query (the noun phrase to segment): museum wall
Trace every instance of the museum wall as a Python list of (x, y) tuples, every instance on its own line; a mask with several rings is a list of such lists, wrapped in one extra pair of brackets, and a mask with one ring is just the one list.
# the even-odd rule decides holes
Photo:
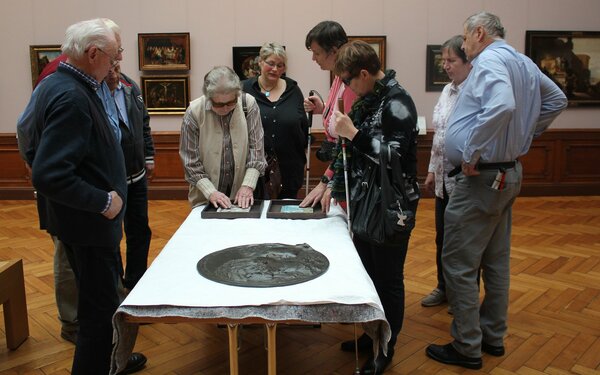
[[(190, 91), (192, 100), (200, 95), (203, 75), (214, 65), (232, 65), (232, 46), (259, 45), (266, 41), (276, 41), (285, 45), (289, 54), (288, 75), (297, 81), (305, 94), (313, 88), (326, 97), (329, 87), (329, 75), (312, 62), (310, 53), (303, 47), (307, 30), (323, 19), (339, 20), (349, 35), (387, 35), (386, 66), (397, 70), (399, 82), (413, 95), (419, 114), (426, 117), (427, 127), (431, 127), (431, 113), (439, 92), (425, 92), (426, 44), (440, 44), (449, 37), (462, 32), (462, 23), (467, 16), (481, 10), (487, 10), (500, 16), (507, 30), (507, 41), (521, 51), (525, 50), (525, 30), (600, 30), (600, 1), (596, 0), (365, 0), (308, 0), (254, 1), (226, 0), (212, 1), (178, 0), (163, 1), (151, 0), (59, 0), (48, 2), (37, 0), (6, 0), (1, 3), (3, 18), (0, 28), (4, 43), (0, 92), (0, 133), (14, 133), (14, 123), (27, 102), (32, 91), (29, 45), (60, 44), (67, 26), (80, 20), (98, 17), (109, 17), (121, 25), (125, 52), (121, 70), (138, 81), (142, 73), (138, 70), (137, 33), (189, 32), (191, 41)], [(553, 128), (599, 128), (599, 108), (570, 108), (553, 124)], [(154, 131), (179, 131), (181, 115), (153, 115), (151, 124)], [(315, 115), (315, 128), (321, 125)]]
[[(232, 46), (257, 46), (269, 40), (285, 44), (288, 54), (288, 76), (296, 80), (305, 94), (313, 88), (326, 97), (329, 87), (329, 73), (320, 70), (304, 46), (305, 36), (309, 29), (322, 20), (331, 19), (339, 21), (351, 36), (387, 35), (386, 66), (396, 70), (398, 80), (413, 96), (420, 116), (425, 116), (427, 127), (431, 128), (431, 114), (440, 92), (426, 92), (426, 46), (441, 43), (453, 35), (461, 33), (464, 19), (475, 12), (487, 10), (500, 16), (507, 31), (507, 42), (524, 52), (526, 30), (600, 31), (600, 0), (283, 0), (279, 1), (201, 0), (107, 0), (103, 1), (85, 0), (3, 0), (0, 4), (3, 17), (0, 29), (4, 44), (0, 81), (0, 199), (33, 199), (33, 190), (26, 169), (18, 154), (15, 133), (16, 119), (25, 106), (32, 91), (29, 45), (61, 44), (66, 27), (80, 20), (101, 17), (111, 18), (121, 26), (124, 52), (122, 71), (140, 83), (140, 76), (149, 74), (138, 69), (137, 33), (189, 32), (191, 41), (191, 68), (189, 72), (191, 99), (201, 96), (202, 77), (213, 65), (232, 65)], [(523, 160), (525, 174), (522, 195), (597, 195), (600, 190), (600, 171), (596, 163), (600, 156), (600, 106), (569, 108), (552, 124), (552, 129), (534, 141), (529, 153)], [(174, 115), (152, 115), (151, 124), (157, 154), (155, 176), (149, 186), (152, 199), (186, 199), (187, 188), (178, 154), (179, 132), (182, 114)], [(314, 116), (315, 141), (312, 145), (310, 184), (315, 185), (325, 167), (313, 156), (323, 138), (320, 116)], [(427, 134), (419, 136), (419, 179), (424, 181), (433, 132), (429, 129)], [(590, 68), (598, 70), (600, 61), (591, 59)], [(155, 74), (182, 73), (160, 71)]]

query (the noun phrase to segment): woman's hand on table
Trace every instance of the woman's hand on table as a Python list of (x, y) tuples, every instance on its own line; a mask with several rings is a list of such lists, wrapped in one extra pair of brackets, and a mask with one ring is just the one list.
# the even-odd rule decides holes
[(230, 200), (226, 195), (219, 191), (215, 191), (210, 195), (209, 200), (212, 205), (216, 208), (230, 208), (232, 204)]
[[(326, 188), (323, 195), (321, 199), (322, 212), (327, 213), (329, 212), (331, 201), (331, 188)], [(336, 204), (335, 200), (334, 199), (334, 204)]]
[(303, 207), (315, 207), (320, 201), (327, 187), (326, 183), (320, 182), (309, 193), (298, 206)]
[(253, 193), (253, 189), (247, 186), (242, 185), (236, 194), (234, 203), (238, 205), (239, 207), (243, 208), (247, 208), (252, 206), (254, 202)]

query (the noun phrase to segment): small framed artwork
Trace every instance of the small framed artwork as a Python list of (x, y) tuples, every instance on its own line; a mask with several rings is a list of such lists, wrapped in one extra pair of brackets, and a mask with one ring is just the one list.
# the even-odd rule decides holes
[(600, 31), (526, 31), (525, 53), (537, 64), (540, 69), (562, 89), (568, 99), (569, 106), (600, 106)]
[(249, 46), (237, 47), (232, 47), (233, 57), (233, 69), (237, 74), (241, 80), (243, 80), (260, 75), (259, 58), (260, 46)]
[(54, 45), (29, 45), (30, 51), (31, 70), (32, 76), (32, 87), (34, 87), (40, 74), (43, 70), (46, 65), (52, 61), (61, 54), (61, 45), (58, 44)]
[[(369, 44), (373, 47), (377, 54), (380, 60), (381, 64), (381, 69), (385, 71), (386, 65), (386, 36), (348, 36), (348, 41), (360, 40), (365, 42)], [(330, 83), (332, 83), (334, 78), (333, 71), (330, 74)]]
[(185, 75), (176, 75), (172, 76), (141, 76), (141, 88), (144, 102), (146, 105), (149, 114), (175, 115), (184, 114), (190, 101), (189, 86), (189, 76)]
[(190, 33), (139, 33), (138, 38), (139, 70), (190, 70)]
[(445, 85), (451, 82), (451, 81), (443, 67), (441, 45), (427, 45), (426, 62), (426, 91), (442, 91)]

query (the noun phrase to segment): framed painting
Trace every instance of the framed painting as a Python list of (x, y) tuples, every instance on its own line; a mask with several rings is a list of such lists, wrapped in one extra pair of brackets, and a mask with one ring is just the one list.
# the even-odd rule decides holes
[(596, 31), (526, 31), (525, 53), (537, 64), (539, 68), (559, 86), (568, 98), (569, 106), (600, 106), (600, 32)]
[(445, 85), (451, 82), (451, 81), (443, 67), (441, 45), (427, 45), (426, 62), (426, 91), (442, 91)]
[[(348, 41), (360, 40), (365, 42), (371, 45), (376, 52), (380, 60), (381, 64), (381, 69), (385, 71), (386, 65), (386, 36), (348, 36)], [(330, 84), (333, 83), (334, 75), (332, 71), (330, 74)]]
[(61, 54), (61, 45), (58, 44), (54, 45), (29, 45), (30, 52), (30, 56), (32, 79), (32, 87), (34, 87), (40, 74), (43, 70), (46, 65), (52, 61)]
[(190, 70), (190, 33), (140, 33), (138, 36), (138, 44), (139, 66), (139, 70)]
[(259, 58), (260, 46), (245, 46), (237, 47), (232, 47), (233, 59), (233, 69), (242, 81), (246, 79), (260, 75)]
[(185, 75), (176, 75), (172, 76), (141, 76), (141, 88), (144, 102), (146, 105), (149, 114), (175, 115), (184, 114), (190, 101), (189, 86), (189, 76)]

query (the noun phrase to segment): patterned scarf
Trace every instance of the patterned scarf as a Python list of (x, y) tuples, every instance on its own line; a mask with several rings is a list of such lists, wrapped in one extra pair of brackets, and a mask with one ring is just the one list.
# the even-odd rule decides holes
[[(368, 125), (365, 120), (376, 111), (389, 91), (388, 82), (395, 78), (396, 72), (393, 70), (386, 70), (384, 78), (375, 82), (373, 91), (357, 99), (353, 105), (351, 111), (348, 115), (357, 129), (367, 131)], [(333, 163), (334, 175), (332, 179), (332, 197), (338, 201), (346, 201), (345, 191), (344, 168), (343, 154), (340, 136), (336, 149), (337, 156)], [(351, 160), (353, 147), (350, 141), (346, 139), (346, 160), (349, 170), (351, 165)], [(347, 175), (351, 175), (350, 169)]]

